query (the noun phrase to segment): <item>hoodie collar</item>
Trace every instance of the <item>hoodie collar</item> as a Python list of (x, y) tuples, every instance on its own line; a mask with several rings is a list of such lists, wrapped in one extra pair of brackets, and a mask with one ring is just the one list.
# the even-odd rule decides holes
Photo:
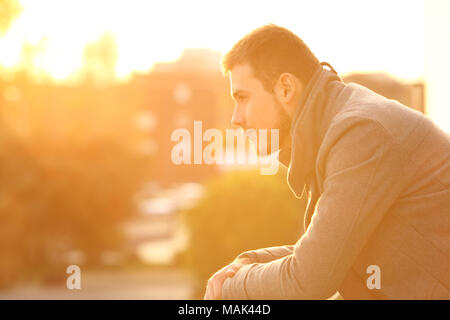
[[(280, 150), (279, 157), (279, 161), (286, 166), (288, 166), (288, 180), (289, 186), (299, 199), (302, 195), (306, 185), (310, 185), (314, 172), (315, 163), (319, 147), (330, 123), (332, 118), (337, 111), (333, 103), (329, 103), (329, 101), (334, 101), (337, 95), (340, 90), (331, 90), (333, 85), (337, 83), (344, 85), (334, 69), (328, 63), (322, 62), (305, 88), (291, 123), (291, 127), (290, 132), (292, 140), (291, 147)], [(330, 70), (323, 68), (324, 65), (328, 66)]]

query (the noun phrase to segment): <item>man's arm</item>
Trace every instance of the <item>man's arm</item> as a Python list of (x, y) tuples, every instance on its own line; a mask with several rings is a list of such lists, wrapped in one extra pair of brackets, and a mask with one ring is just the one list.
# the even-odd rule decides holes
[(221, 292), (223, 283), (226, 278), (234, 276), (239, 269), (244, 265), (259, 262), (269, 262), (292, 253), (293, 249), (293, 246), (281, 246), (279, 247), (272, 247), (248, 251), (244, 252), (237, 256), (233, 262), (219, 270), (209, 278), (204, 298), (205, 300), (216, 299), (221, 299)]
[(247, 258), (253, 263), (265, 263), (284, 257), (293, 253), (294, 245), (286, 245), (284, 246), (277, 246), (259, 249), (246, 251), (238, 255), (236, 259), (243, 258)]
[(343, 130), (341, 135), (336, 134), (336, 140), (331, 148), (327, 158), (323, 193), (317, 202), (314, 215), (307, 231), (295, 245), (292, 254), (267, 263), (256, 263), (245, 265), (231, 278), (225, 280), (221, 295), (225, 299), (326, 299), (336, 292), (355, 259), (381, 220), (400, 192), (403, 168), (403, 159), (408, 156), (400, 153), (400, 149), (381, 125), (376, 122), (367, 120), (359, 120)]

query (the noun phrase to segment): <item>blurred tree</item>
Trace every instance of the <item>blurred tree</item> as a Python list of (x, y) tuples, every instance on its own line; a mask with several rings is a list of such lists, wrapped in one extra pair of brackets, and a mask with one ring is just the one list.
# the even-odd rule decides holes
[(0, 35), (6, 33), (6, 32), (10, 26), (13, 20), (21, 13), (22, 9), (18, 0), (1, 0), (0, 3)]
[(272, 176), (261, 176), (257, 170), (248, 172), (235, 172), (227, 174), (207, 184), (205, 195), (194, 208), (184, 213), (184, 217), (190, 233), (189, 247), (186, 253), (187, 264), (197, 280), (196, 298), (202, 298), (206, 284), (206, 280), (216, 271), (233, 260), (240, 253), (247, 250), (280, 245), (294, 244), (299, 238), (303, 231), (303, 215), (306, 203), (303, 199), (297, 200), (290, 190), (286, 182), (285, 173)]
[(89, 80), (101, 85), (110, 83), (114, 80), (116, 75), (115, 70), (117, 59), (117, 46), (114, 34), (110, 32), (106, 32), (95, 42), (87, 44), (84, 49), (84, 69), (85, 77)]
[[(0, 36), (6, 33), (11, 25), (13, 20), (19, 16), (23, 8), (20, 5), (19, 0), (0, 0)], [(0, 82), (0, 93), (3, 93), (4, 88), (2, 82)], [(0, 98), (0, 110), (3, 105), (3, 99)], [(0, 67), (0, 72), (3, 71)], [(1, 114), (0, 117), (1, 120)]]
[(80, 251), (87, 259), (83, 265), (91, 265), (101, 263), (102, 254), (108, 251), (127, 253), (122, 233), (123, 222), (137, 212), (133, 197), (151, 177), (152, 156), (142, 152), (139, 147), (141, 139), (146, 138), (135, 125), (136, 110), (114, 98), (114, 89), (95, 89), (91, 87), (73, 88), (29, 85), (20, 87), (20, 99), (10, 103), (3, 111), (0, 129), (0, 286), (31, 279), (64, 280), (66, 267), (70, 264), (80, 264), (67, 253)]
[(40, 146), (41, 154), (34, 154), (24, 147), (12, 142), (2, 144), (0, 154), (0, 182), (2, 186), (0, 194), (0, 279), (0, 285), (36, 276), (40, 278), (57, 280), (65, 278), (65, 267), (69, 264), (79, 262), (67, 260), (67, 253), (73, 250), (81, 252), (87, 257), (86, 265), (94, 265), (101, 263), (100, 258), (104, 251), (123, 251), (122, 223), (135, 212), (133, 198), (139, 188), (148, 178), (147, 159), (134, 155), (115, 141), (97, 141), (89, 145), (71, 145), (66, 148), (47, 146)]

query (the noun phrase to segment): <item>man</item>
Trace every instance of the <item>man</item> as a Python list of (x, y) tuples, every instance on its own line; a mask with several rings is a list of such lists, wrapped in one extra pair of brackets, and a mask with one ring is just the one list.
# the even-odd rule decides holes
[(236, 102), (232, 123), (245, 129), (280, 129), (280, 162), (289, 167), (287, 180), (292, 190), (298, 198), (307, 193), (309, 201), (305, 216), (305, 232), (295, 245), (267, 248), (244, 252), (231, 264), (218, 271), (208, 281), (205, 299), (326, 299), (338, 292), (346, 299), (450, 299), (450, 137), (427, 117), (392, 100), (387, 99), (358, 84), (345, 84), (328, 64), (319, 62), (302, 40), (286, 29), (273, 25), (267, 25), (253, 31), (238, 42), (225, 56), (222, 63), (224, 72), (230, 74), (232, 95)]

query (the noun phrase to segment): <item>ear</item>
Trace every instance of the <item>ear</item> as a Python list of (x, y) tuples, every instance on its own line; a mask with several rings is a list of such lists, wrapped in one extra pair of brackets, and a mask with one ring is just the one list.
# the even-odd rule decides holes
[(279, 77), (275, 86), (275, 93), (280, 101), (284, 103), (289, 104), (294, 98), (298, 89), (300, 89), (296, 87), (298, 86), (298, 82), (296, 80), (295, 76), (289, 73), (282, 73)]

